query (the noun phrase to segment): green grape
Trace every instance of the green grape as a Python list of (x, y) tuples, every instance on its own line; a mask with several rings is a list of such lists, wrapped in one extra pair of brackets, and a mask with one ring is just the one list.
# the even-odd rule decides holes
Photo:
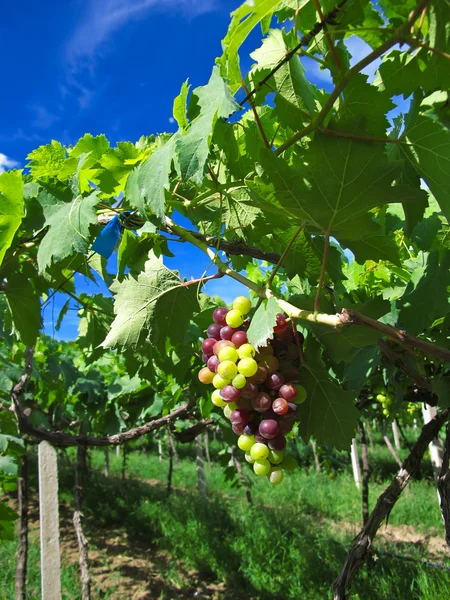
[(250, 358), (242, 358), (238, 364), (238, 372), (246, 377), (250, 377), (256, 374), (258, 368), (258, 364), (254, 359)]
[(270, 450), (269, 452), (268, 459), (271, 463), (276, 465), (281, 463), (283, 460), (284, 456), (282, 451), (278, 450)]
[(272, 467), (272, 468), (269, 475), (268, 476), (269, 482), (275, 485), (276, 485), (281, 483), (284, 477), (283, 470), (279, 467)]
[(247, 343), (240, 346), (237, 351), (239, 356), (239, 358), (254, 358), (256, 353), (256, 351), (254, 347), (250, 344)]
[(231, 380), (237, 375), (237, 366), (233, 361), (229, 360), (225, 360), (218, 365), (217, 370), (217, 374), (224, 379)]
[(260, 460), (255, 460), (255, 464), (254, 462), (253, 467), (255, 473), (260, 476), (264, 476), (268, 474), (271, 470), (271, 466), (268, 460), (264, 459), (258, 459)]
[(229, 403), (226, 403), (226, 406), (223, 408), (224, 416), (229, 419), (232, 412), (237, 408), (237, 404), (233, 402)]
[(237, 389), (241, 389), (244, 388), (247, 382), (246, 378), (241, 374), (237, 374), (233, 379), (231, 384)]
[(234, 309), (238, 310), (241, 314), (246, 315), (250, 312), (251, 308), (251, 302), (249, 298), (245, 296), (238, 296), (233, 302), (233, 309)]
[(245, 453), (245, 459), (248, 463), (252, 464), (255, 462), (255, 458), (254, 460), (249, 453)]
[(230, 361), (236, 363), (239, 358), (238, 352), (237, 352), (235, 348), (229, 347), (225, 347), (220, 350), (220, 351), (218, 355), (220, 362)]
[(220, 395), (220, 391), (221, 390), (217, 389), (212, 393), (211, 400), (216, 407), (222, 407), (226, 406), (227, 403), (223, 401)]
[(198, 379), (199, 379), (201, 383), (208, 384), (212, 383), (214, 378), (215, 374), (206, 367), (205, 367), (201, 369), (200, 370), (198, 374)]
[(306, 400), (307, 396), (307, 391), (304, 386), (296, 384), (298, 385), (294, 386), (296, 387), (298, 394), (294, 401), (296, 404), (300, 404), (304, 402)]
[(252, 445), (252, 446), (250, 450), (250, 456), (256, 460), (265, 459), (268, 457), (269, 453), (269, 447), (262, 443), (257, 442)]
[(383, 404), (386, 400), (386, 396), (383, 394), (379, 394), (376, 396), (376, 400), (381, 403)]
[(243, 324), (244, 320), (244, 316), (239, 310), (233, 309), (227, 313), (225, 318), (227, 325), (228, 325), (233, 328), (238, 328)]
[(298, 465), (298, 463), (295, 457), (289, 455), (284, 457), (282, 462), (280, 466), (281, 466), (281, 468), (287, 471), (291, 471), (295, 469)]
[(237, 444), (239, 448), (245, 452), (249, 452), (256, 442), (255, 437), (252, 435), (249, 436), (245, 435), (241, 435), (238, 439)]
[(229, 384), (229, 380), (222, 378), (220, 375), (216, 374), (213, 378), (212, 383), (215, 388), (219, 390), (224, 388), (225, 386)]
[(383, 409), (382, 413), (384, 414), (382, 415), (389, 416), (390, 412), (389, 410), (385, 408), (386, 409)]

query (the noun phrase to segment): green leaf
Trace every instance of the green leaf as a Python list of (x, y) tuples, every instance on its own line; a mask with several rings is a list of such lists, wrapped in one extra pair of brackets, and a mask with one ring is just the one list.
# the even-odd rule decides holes
[(11, 313), (14, 329), (25, 345), (32, 346), (35, 342), (41, 326), (41, 313), (40, 300), (31, 283), (27, 278), (20, 274), (9, 274), (6, 292), (6, 296), (9, 308)]
[[(311, 238), (303, 229), (291, 246), (289, 251), (283, 261), (282, 265), (286, 270), (287, 275), (291, 280), (296, 275), (307, 278), (312, 282), (318, 282), (321, 270), (321, 261), (316, 250), (311, 244)], [(298, 227), (288, 227), (285, 231), (274, 233), (274, 239), (279, 248), (286, 248), (298, 230)]]
[(178, 276), (163, 265), (161, 261), (151, 253), (149, 259), (145, 265), (145, 271), (135, 279), (127, 275), (122, 283), (116, 282), (110, 287), (115, 296), (114, 310), (116, 317), (106, 338), (101, 345), (106, 348), (121, 346), (125, 348), (138, 346), (148, 335), (150, 342), (164, 350), (166, 338), (170, 339), (173, 345), (179, 344), (183, 342), (188, 323), (198, 306), (195, 289), (191, 286), (183, 286)]
[(368, 234), (362, 239), (354, 241), (349, 241), (341, 240), (341, 244), (345, 247), (349, 248), (355, 255), (355, 259), (361, 264), (368, 260), (378, 261), (379, 260), (389, 261), (401, 267), (401, 262), (399, 254), (399, 250), (393, 238), (388, 236), (379, 228), (379, 232), (372, 232)]
[(233, 94), (240, 88), (243, 77), (242, 77), (239, 64), (239, 49), (254, 27), (268, 15), (272, 14), (275, 7), (279, 4), (279, 0), (255, 0), (251, 3), (245, 2), (236, 10), (232, 14), (232, 20), (228, 30), (227, 34), (222, 43), (224, 52), (219, 61), (221, 68), (221, 74), (228, 79)]
[(99, 160), (109, 148), (109, 142), (104, 134), (95, 137), (90, 134), (85, 134), (77, 143), (70, 152), (70, 157), (78, 157), (84, 154), (89, 154), (92, 159)]
[(259, 346), (267, 347), (267, 339), (272, 339), (274, 334), (273, 329), (276, 324), (276, 315), (281, 311), (275, 299), (269, 298), (268, 300), (264, 300), (258, 309), (253, 315), (250, 326), (247, 333), (248, 340), (255, 348)]
[(0, 474), (8, 476), (16, 476), (18, 471), (17, 463), (15, 459), (11, 456), (0, 456)]
[(437, 238), (438, 233), (442, 226), (442, 221), (436, 213), (434, 213), (425, 218), (417, 224), (412, 233), (412, 240), (422, 251), (426, 251), (430, 250), (434, 242)]
[(9, 171), (0, 174), (0, 267), (2, 263), (7, 249), (11, 246), (14, 236), (22, 221), (24, 214), (23, 183), (21, 171)]
[(377, 77), (374, 82), (380, 89), (387, 92), (391, 96), (403, 94), (404, 98), (407, 98), (417, 90), (417, 84), (421, 78), (421, 74), (416, 55), (397, 50), (392, 50), (384, 56), (378, 71)]
[(26, 158), (30, 161), (26, 167), (29, 167), (32, 175), (36, 178), (40, 178), (57, 177), (62, 166), (66, 159), (66, 152), (63, 146), (58, 142), (54, 140), (49, 145), (41, 146), (29, 154)]
[(209, 148), (216, 121), (220, 118), (227, 118), (234, 112), (239, 109), (232, 96), (228, 86), (219, 74), (219, 69), (214, 67), (211, 77), (207, 85), (196, 89), (193, 93), (196, 98), (200, 113), (190, 125), (186, 133), (175, 141), (178, 160), (178, 169), (181, 177), (186, 181), (191, 179), (196, 183), (200, 185), (203, 179), (206, 162), (209, 154)]
[(351, 362), (346, 364), (344, 370), (344, 382), (347, 382), (349, 390), (350, 390), (358, 394), (364, 386), (365, 382), (379, 365), (381, 358), (381, 353), (378, 345), (363, 347), (356, 353)]
[(18, 517), (17, 513), (10, 508), (6, 503), (0, 501), (0, 540), (8, 540), (13, 541), (15, 538), (15, 526), (14, 522)]
[(173, 108), (173, 116), (177, 122), (180, 129), (184, 130), (188, 127), (187, 110), (187, 97), (189, 92), (190, 86), (187, 79), (182, 85), (180, 94), (174, 99)]
[(61, 309), (60, 313), (59, 313), (55, 327), (55, 330), (58, 331), (60, 330), (63, 320), (67, 313), (69, 308), (70, 302), (70, 298), (66, 300), (66, 301)]
[(38, 199), (42, 206), (45, 218), (45, 226), (50, 228), (40, 243), (37, 255), (38, 264), (40, 272), (44, 271), (54, 262), (58, 262), (69, 256), (74, 252), (85, 253), (90, 245), (90, 226), (97, 223), (97, 215), (94, 207), (98, 202), (97, 191), (86, 197), (78, 196), (71, 202), (63, 202), (50, 193), (44, 190), (39, 195)]

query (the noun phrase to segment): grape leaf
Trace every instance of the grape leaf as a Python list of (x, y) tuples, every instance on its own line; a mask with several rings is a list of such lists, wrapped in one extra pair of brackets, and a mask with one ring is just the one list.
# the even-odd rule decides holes
[(209, 152), (209, 147), (216, 121), (220, 118), (227, 118), (240, 107), (233, 100), (229, 87), (219, 74), (218, 68), (214, 67), (211, 77), (207, 85), (196, 89), (193, 93), (196, 98), (200, 113), (191, 123), (187, 131), (183, 136), (179, 136), (175, 143), (177, 154), (179, 172), (184, 181), (191, 179), (200, 186), (203, 178), (205, 166)]
[(37, 198), (42, 206), (45, 219), (45, 226), (50, 228), (40, 243), (37, 255), (37, 259), (40, 272), (44, 271), (54, 262), (58, 262), (75, 252), (86, 253), (90, 244), (90, 226), (97, 223), (97, 215), (94, 207), (98, 202), (97, 191), (86, 197), (78, 196), (71, 202), (65, 202), (61, 201), (48, 191), (42, 190)]
[(341, 245), (348, 248), (355, 254), (355, 258), (361, 265), (367, 260), (377, 261), (382, 260), (389, 261), (401, 267), (401, 262), (399, 254), (399, 250), (393, 238), (386, 235), (382, 232), (381, 228), (376, 232), (371, 232), (361, 239), (353, 241), (349, 241), (341, 240)]
[(81, 138), (70, 152), (70, 157), (78, 157), (84, 154), (89, 154), (91, 159), (99, 160), (109, 148), (109, 142), (104, 134), (95, 137), (88, 133)]
[(273, 329), (276, 324), (276, 315), (281, 311), (274, 297), (267, 300), (264, 300), (258, 309), (253, 315), (250, 326), (247, 332), (248, 341), (255, 347), (262, 346), (267, 346), (267, 338), (272, 339), (274, 334)]
[(23, 183), (21, 171), (11, 171), (0, 174), (0, 266), (2, 263), (6, 252), (13, 240), (14, 236), (22, 221), (24, 214)]
[(17, 513), (12, 509), (4, 502), (0, 502), (0, 540), (8, 540), (13, 541), (15, 538), (15, 524), (14, 522), (18, 517)]
[(57, 177), (62, 166), (66, 159), (66, 152), (63, 146), (54, 139), (50, 145), (41, 146), (30, 153), (26, 158), (30, 161), (27, 165), (34, 177), (39, 178)]
[(372, 372), (376, 369), (380, 362), (381, 358), (381, 353), (378, 345), (363, 347), (356, 353), (351, 362), (346, 364), (344, 370), (344, 382), (348, 382), (348, 388), (352, 391), (358, 394), (363, 387), (365, 382), (370, 376)]
[(174, 100), (173, 107), (173, 116), (177, 122), (180, 129), (184, 130), (188, 127), (187, 110), (187, 98), (189, 91), (190, 86), (187, 79), (182, 85), (180, 93)]
[(182, 343), (189, 321), (198, 307), (194, 286), (183, 286), (178, 276), (166, 267), (154, 254), (150, 253), (149, 259), (145, 264), (145, 270), (136, 279), (127, 275), (121, 283), (117, 281), (112, 284), (111, 290), (115, 295), (114, 310), (116, 317), (111, 326), (111, 330), (101, 345), (105, 348), (111, 348), (119, 346), (136, 348), (148, 336), (152, 343), (164, 350), (167, 336), (174, 345)]
[(16, 273), (8, 275), (8, 281), (6, 291), (6, 296), (9, 308), (11, 313), (14, 329), (24, 343), (29, 346), (34, 345), (41, 326), (41, 310), (39, 298), (29, 280), (21, 274)]
[(390, 96), (403, 94), (404, 98), (407, 98), (417, 90), (417, 82), (421, 79), (421, 74), (416, 55), (412, 55), (398, 50), (392, 50), (384, 56), (378, 71), (374, 84), (382, 90), (387, 92)]

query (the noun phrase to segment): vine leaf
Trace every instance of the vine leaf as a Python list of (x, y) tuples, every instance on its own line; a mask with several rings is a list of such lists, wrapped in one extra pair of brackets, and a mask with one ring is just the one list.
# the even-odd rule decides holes
[(255, 348), (259, 346), (267, 346), (267, 338), (272, 339), (274, 334), (273, 329), (276, 323), (276, 315), (281, 311), (274, 297), (267, 300), (263, 301), (252, 317), (251, 323), (247, 333), (248, 340)]
[(105, 348), (111, 348), (119, 346), (126, 348), (135, 348), (148, 337), (151, 343), (164, 350), (167, 337), (174, 345), (182, 344), (190, 320), (198, 307), (195, 289), (191, 286), (183, 286), (178, 276), (166, 267), (153, 253), (149, 253), (149, 259), (145, 264), (145, 269), (136, 279), (128, 275), (121, 283), (115, 280), (110, 289), (115, 295), (114, 311), (116, 316), (111, 326), (111, 330), (101, 345)]
[(41, 326), (41, 310), (39, 297), (34, 290), (32, 284), (26, 277), (21, 274), (11, 274), (8, 274), (8, 282), (5, 294), (11, 314), (15, 332), (26, 345), (32, 346), (35, 342)]
[(214, 67), (211, 77), (207, 85), (196, 89), (193, 93), (196, 99), (200, 112), (196, 118), (192, 121), (185, 135), (178, 137), (175, 143), (176, 147), (179, 173), (185, 182), (190, 179), (200, 185), (203, 179), (205, 167), (209, 152), (209, 148), (216, 121), (220, 118), (227, 118), (234, 112), (239, 109), (232, 96), (229, 87), (220, 75), (218, 67)]
[(22, 221), (24, 213), (23, 186), (21, 171), (11, 171), (0, 174), (0, 266), (2, 263), (6, 252), (13, 240), (14, 236)]
[(367, 346), (358, 350), (351, 362), (346, 364), (344, 370), (344, 382), (346, 382), (350, 390), (358, 394), (363, 387), (365, 382), (379, 365), (381, 358), (381, 353), (380, 348), (377, 344), (372, 346)]
[(401, 262), (398, 248), (393, 238), (387, 237), (379, 227), (378, 231), (368, 233), (364, 238), (353, 241), (349, 241), (341, 240), (342, 246), (349, 248), (355, 254), (355, 258), (359, 264), (363, 264), (367, 260), (372, 260), (376, 261), (381, 260), (389, 261), (401, 267)]
[(98, 202), (97, 191), (86, 197), (78, 196), (71, 202), (63, 202), (44, 189), (38, 196), (38, 200), (42, 207), (45, 220), (45, 227), (49, 228), (39, 246), (37, 257), (39, 271), (42, 272), (54, 262), (58, 262), (69, 256), (74, 252), (85, 253), (90, 245), (90, 226), (97, 223), (97, 215), (94, 207)]
[(180, 129), (184, 130), (188, 128), (187, 109), (187, 97), (189, 92), (190, 86), (187, 79), (182, 85), (180, 93), (174, 100), (173, 107), (173, 116), (177, 122)]

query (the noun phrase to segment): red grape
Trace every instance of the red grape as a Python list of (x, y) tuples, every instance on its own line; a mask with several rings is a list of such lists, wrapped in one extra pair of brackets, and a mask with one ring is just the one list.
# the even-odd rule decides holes
[(254, 434), (254, 435), (256, 442), (266, 444), (268, 443), (268, 440), (260, 434), (258, 432)]
[(258, 412), (262, 413), (266, 411), (271, 407), (272, 401), (271, 397), (267, 393), (261, 392), (253, 399), (252, 404), (253, 408)]
[(265, 368), (269, 374), (270, 373), (275, 372), (278, 368), (279, 367), (279, 363), (278, 359), (274, 356), (270, 355), (265, 355), (262, 360), (260, 364), (260, 366)]
[(242, 425), (243, 426), (247, 425), (249, 418), (248, 412), (245, 410), (240, 408), (236, 408), (238, 409), (233, 410), (230, 415), (230, 420), (232, 424)]
[(213, 355), (209, 357), (207, 361), (207, 366), (212, 372), (217, 373), (217, 368), (220, 363), (220, 362), (217, 356)]
[(258, 368), (257, 372), (250, 379), (249, 377), (250, 381), (258, 384), (264, 382), (267, 376), (268, 372), (263, 366), (259, 365)]
[(208, 338), (203, 341), (202, 345), (202, 349), (203, 353), (209, 357), (213, 354), (213, 349), (217, 341), (215, 338)]
[(254, 383), (247, 381), (246, 385), (241, 390), (241, 396), (246, 399), (250, 399), (255, 398), (258, 394), (258, 386)]
[(290, 419), (292, 420), (296, 418), (297, 414), (297, 405), (294, 403), (288, 402), (288, 410), (284, 416), (285, 419)]
[(240, 393), (240, 391), (233, 386), (229, 385), (226, 385), (225, 387), (221, 389), (220, 394), (221, 398), (226, 402), (235, 402), (239, 399)]
[(260, 422), (258, 433), (267, 439), (272, 439), (278, 436), (280, 432), (278, 422), (273, 419), (267, 419)]
[(284, 418), (279, 420), (279, 429), (281, 434), (285, 435), (292, 431), (294, 425), (293, 420)]
[(221, 339), (220, 338), (220, 334), (221, 326), (216, 323), (212, 323), (207, 329), (207, 336), (210, 338), (214, 338), (217, 340)]
[(283, 384), (284, 382), (284, 378), (282, 374), (280, 373), (273, 373), (268, 375), (265, 381), (266, 385), (269, 390), (273, 390), (275, 391), (279, 389)]
[(286, 438), (282, 435), (278, 435), (278, 436), (274, 438), (269, 440), (268, 445), (270, 449), (275, 450), (283, 450), (286, 446)]
[(281, 415), (282, 415), (288, 412), (289, 406), (287, 402), (284, 398), (277, 398), (272, 404), (272, 409), (276, 414)]
[(215, 323), (220, 325), (225, 327), (226, 323), (225, 318), (227, 313), (229, 312), (229, 309), (225, 307), (219, 307), (213, 311), (213, 319)]
[(237, 435), (241, 435), (243, 434), (244, 428), (242, 424), (232, 424), (232, 428), (233, 432)]
[(234, 348), (234, 343), (233, 345), (231, 341), (225, 340), (219, 340), (221, 341), (216, 341), (216, 343), (213, 347), (213, 353), (217, 356), (222, 348), (229, 346)]
[(207, 363), (207, 362), (209, 358), (206, 354), (203, 353), (202, 356), (202, 362)]
[(243, 331), (238, 330), (232, 335), (231, 340), (235, 345), (236, 348), (238, 348), (245, 343), (249, 343), (248, 342), (247, 334)]
[(277, 414), (273, 411), (271, 407), (268, 410), (263, 413), (261, 417), (263, 420), (268, 419), (277, 419)]
[(290, 384), (283, 384), (279, 390), (279, 395), (280, 397), (285, 399), (287, 402), (291, 402), (296, 398), (298, 394), (298, 390), (297, 389), (294, 385)]
[(220, 329), (220, 337), (223, 341), (224, 340), (232, 341), (232, 337), (234, 333), (235, 333), (239, 330), (231, 327), (227, 325)]
[(256, 421), (250, 421), (245, 425), (244, 430), (244, 434), (247, 435), (253, 435), (258, 431), (259, 423)]

